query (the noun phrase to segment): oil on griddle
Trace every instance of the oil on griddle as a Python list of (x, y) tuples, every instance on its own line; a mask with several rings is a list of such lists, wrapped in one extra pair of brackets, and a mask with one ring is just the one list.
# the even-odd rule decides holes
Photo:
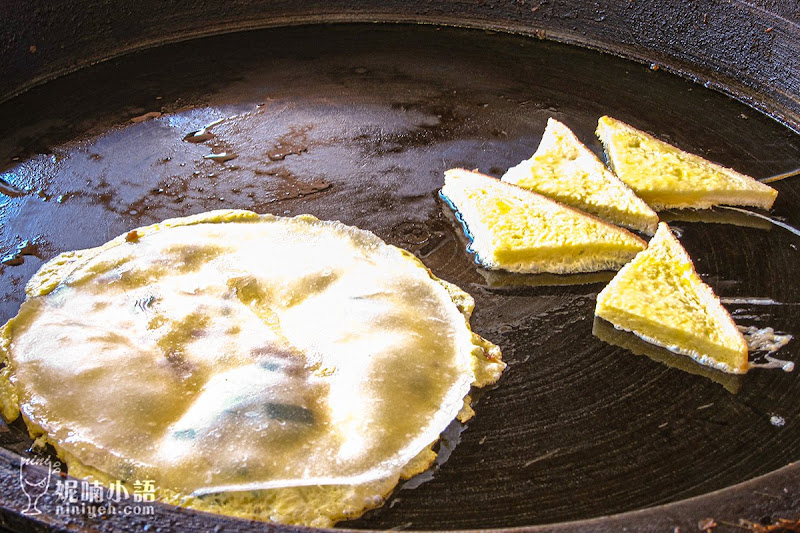
[[(398, 490), (388, 505), (346, 526), (361, 528), (470, 528), (526, 525), (584, 518), (674, 501), (732, 485), (800, 459), (800, 382), (793, 373), (753, 370), (735, 395), (711, 380), (677, 370), (607, 344), (592, 335), (594, 301), (602, 284), (542, 287), (490, 286), (466, 251), (460, 229), (437, 198), (444, 170), (453, 167), (475, 168), (496, 176), (533, 153), (548, 116), (566, 122), (598, 155), (602, 149), (592, 133), (598, 117), (606, 113), (658, 134), (667, 141), (760, 179), (800, 167), (800, 136), (724, 96), (660, 71), (590, 51), (519, 37), (447, 28), (368, 25), (295, 28), (222, 36), (149, 50), (110, 61), (40, 87), (0, 106), (0, 253), (0, 321), (14, 315), (23, 297), (23, 285), (43, 261), (62, 251), (97, 245), (133, 227), (216, 208), (242, 208), (282, 215), (306, 213), (359, 226), (419, 255), (436, 275), (460, 285), (477, 299), (475, 330), (503, 347), (509, 368), (497, 387), (479, 398), (476, 418), (465, 427), (451, 428), (443, 445), (450, 456), (436, 470)], [(800, 283), (796, 277), (800, 238), (779, 227), (747, 227), (691, 221), (673, 222), (702, 276), (721, 296), (739, 323), (800, 334)], [(790, 226), (800, 227), (800, 181), (791, 178), (774, 184), (780, 193), (772, 215)], [(30, 443), (17, 423), (2, 435), (4, 447), (23, 453)], [(781, 351), (782, 358), (800, 360), (800, 343), (794, 342)]]

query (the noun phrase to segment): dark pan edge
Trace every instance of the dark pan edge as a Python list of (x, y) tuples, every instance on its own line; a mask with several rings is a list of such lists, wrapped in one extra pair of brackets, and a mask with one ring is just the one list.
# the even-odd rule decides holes
[[(694, 2), (689, 13), (682, 2), (639, 1), (601, 4), (573, 1), (553, 3), (524, 0), (503, 3), (470, 1), (417, 0), (411, 3), (392, 0), (379, 2), (351, 1), (334, 5), (318, 0), (305, 2), (300, 6), (289, 1), (225, 2), (176, 7), (145, 1), (134, 5), (111, 2), (101, 9), (81, 10), (81, 0), (73, 0), (33, 11), (22, 1), (11, 6), (0, 26), (0, 64), (4, 65), (4, 79), (0, 81), (0, 102), (8, 99), (34, 86), (77, 69), (141, 49), (194, 38), (250, 29), (317, 23), (358, 22), (425, 23), (508, 31), (592, 48), (667, 70), (734, 97), (800, 132), (800, 77), (795, 54), (800, 28), (790, 7), (772, 6), (773, 12), (742, 0), (732, 3), (720, 3), (709, 0)], [(58, 46), (67, 41), (70, 47)]]
[[(700, 521), (711, 518), (719, 525), (715, 532), (742, 531), (742, 524), (752, 523), (762, 525), (774, 523), (781, 519), (800, 520), (800, 463), (793, 463), (768, 474), (725, 489), (677, 502), (629, 512), (577, 521), (516, 528), (502, 528), (494, 531), (542, 533), (549, 532), (567, 533), (591, 531), (599, 533), (629, 530), (640, 532), (695, 531)], [(31, 516), (20, 514), (27, 502), (19, 486), (20, 456), (0, 447), (0, 526), (19, 532), (38, 531), (58, 531), (76, 528), (101, 532), (142, 531), (154, 527), (161, 532), (166, 524), (168, 531), (207, 530), (213, 526), (219, 531), (312, 532), (324, 531), (362, 533), (367, 530), (319, 529), (249, 521), (180, 508), (164, 504), (154, 504), (154, 516), (116, 516), (108, 518), (91, 518), (84, 516), (57, 517), (53, 513)], [(55, 496), (56, 480), (54, 475), (50, 480), (50, 488), (40, 502), (47, 508), (57, 505)], [(477, 533), (483, 530), (462, 530), (462, 533)]]
[[(40, 83), (90, 64), (137, 50), (175, 41), (238, 30), (324, 22), (345, 22), (366, 21), (442, 23), (457, 26), (510, 31), (590, 47), (640, 61), (656, 61), (664, 68), (692, 78), (699, 82), (710, 81), (711, 86), (769, 114), (800, 132), (800, 107), (797, 75), (791, 78), (787, 64), (785, 89), (773, 88), (758, 96), (757, 88), (764, 85), (764, 80), (736, 81), (712, 69), (698, 73), (705, 68), (664, 52), (645, 53), (628, 44), (607, 45), (590, 36), (561, 29), (550, 30), (538, 19), (531, 24), (540, 23), (543, 29), (498, 15), (497, 20), (490, 23), (488, 18), (463, 19), (435, 14), (409, 16), (392, 13), (317, 13), (300, 16), (282, 15), (265, 22), (256, 19), (213, 26), (207, 30), (198, 28), (184, 33), (177, 32), (168, 39), (154, 38), (130, 42), (118, 48), (98, 48), (98, 55), (82, 62), (49, 63), (50, 69), (4, 93), (6, 99)], [(709, 516), (735, 524), (741, 518), (756, 522), (771, 518), (800, 518), (800, 495), (796, 489), (800, 484), (800, 465), (794, 464), (753, 480), (716, 492), (679, 502), (618, 515), (562, 524), (524, 528), (520, 531), (613, 531), (628, 527), (640, 531), (662, 531), (667, 527), (679, 526), (685, 530), (695, 530), (699, 519)], [(0, 448), (2, 483), (0, 490), (0, 525), (28, 530), (58, 529), (69, 526), (89, 527), (100, 530), (118, 530), (120, 524), (113, 521), (96, 521), (61, 523), (38, 522), (18, 514), (24, 499), (17, 484), (18, 457)], [(182, 520), (188, 527), (192, 513), (167, 507), (162, 516)], [(220, 522), (234, 530), (245, 530), (249, 522), (220, 518)], [(775, 494), (776, 487), (785, 487), (789, 492)], [(787, 21), (788, 28), (797, 32), (797, 25)], [(278, 526), (281, 531), (305, 530)], [(7, 51), (0, 49), (0, 58)], [(788, 34), (786, 44), (791, 46)], [(659, 57), (668, 58), (660, 62)]]

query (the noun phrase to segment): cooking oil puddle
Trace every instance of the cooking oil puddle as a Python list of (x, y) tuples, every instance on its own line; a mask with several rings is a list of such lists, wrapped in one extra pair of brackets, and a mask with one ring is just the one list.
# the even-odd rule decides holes
[(737, 326), (747, 342), (749, 351), (756, 354), (756, 359), (748, 364), (749, 368), (781, 369), (786, 372), (792, 372), (794, 369), (794, 362), (778, 359), (772, 355), (785, 346), (793, 339), (793, 335), (776, 333), (772, 327), (763, 328), (759, 328), (755, 326)]
[[(224, 163), (239, 157), (238, 153), (225, 143), (212, 129), (225, 123), (231, 122), (237, 119), (244, 119), (251, 118), (263, 111), (263, 105), (259, 105), (254, 111), (250, 111), (218, 119), (197, 130), (190, 132), (183, 137), (184, 141), (194, 144), (208, 143), (212, 153), (204, 155), (203, 159)], [(285, 160), (289, 156), (302, 154), (308, 151), (308, 133), (313, 127), (309, 125), (303, 126), (292, 126), (289, 132), (276, 138), (271, 149), (267, 150), (265, 154), (267, 159), (271, 162), (277, 162)], [(300, 192), (296, 193), (301, 196), (309, 193), (318, 191), (319, 187), (312, 187), (313, 191)]]
[(253, 170), (256, 175), (266, 176), (278, 178), (282, 180), (281, 186), (265, 203), (271, 203), (279, 201), (306, 197), (310, 195), (324, 191), (331, 188), (332, 184), (323, 178), (316, 178), (308, 180), (302, 180), (298, 178), (291, 172), (288, 169), (282, 168), (268, 171), (257, 169)]
[(722, 303), (734, 305), (752, 305), (775, 306), (782, 306), (787, 304), (775, 301), (769, 298), (753, 297), (744, 297), (742, 298), (721, 298)]
[(767, 184), (772, 183), (783, 180), (788, 178), (795, 177), (800, 175), (800, 168), (798, 168), (793, 170), (772, 176), (759, 180), (763, 183)]
[(23, 196), (27, 193), (25, 191), (15, 186), (4, 179), (0, 177), (0, 193), (10, 197), (18, 197)]
[[(184, 141), (194, 144), (201, 144), (216, 138), (217, 136), (210, 130), (214, 127), (226, 122), (239, 118), (249, 113), (243, 113), (215, 120), (199, 129), (189, 133), (183, 137)], [(203, 155), (203, 159), (223, 163), (238, 158), (238, 154), (228, 150), (219, 144), (211, 147), (212, 153)]]
[(15, 251), (8, 254), (1, 258), (0, 261), (3, 265), (12, 266), (18, 266), (24, 264), (25, 256), (33, 256), (41, 258), (41, 255), (38, 247), (38, 243), (35, 238), (34, 240), (24, 240), (16, 246)]
[[(228, 170), (274, 178), (273, 184), (277, 185), (276, 189), (266, 193), (266, 198), (258, 200), (259, 205), (306, 197), (326, 190), (331, 187), (331, 183), (320, 177), (300, 180), (292, 171), (284, 167), (273, 168), (268, 164), (283, 161), (289, 156), (302, 154), (308, 151), (308, 133), (314, 127), (310, 125), (292, 126), (283, 135), (271, 137), (272, 144), (257, 161), (257, 166), (250, 164), (252, 157), (249, 149), (244, 149), (243, 155), (233, 145), (243, 137), (256, 136), (265, 126), (270, 133), (271, 128), (267, 126), (274, 117), (264, 117), (262, 122), (258, 117), (268, 109), (267, 104), (259, 104), (256, 108), (214, 120), (201, 128), (184, 135), (183, 141), (194, 144), (202, 144), (210, 149), (211, 153), (201, 156), (205, 160), (213, 161), (223, 164), (238, 158), (237, 164), (226, 166)], [(256, 193), (247, 193), (251, 200), (256, 200)], [(268, 168), (260, 168), (262, 163), (266, 163)], [(214, 173), (209, 173), (206, 177), (214, 177)]]
[(272, 150), (269, 150), (266, 154), (270, 161), (282, 161), (291, 155), (299, 155), (308, 151), (308, 142), (307, 133), (311, 130), (311, 126), (303, 126), (301, 127), (292, 127), (288, 133), (279, 137), (275, 143)]
[(238, 158), (238, 154), (233, 153), (229, 153), (225, 151), (221, 152), (204, 155), (203, 158), (204, 159), (216, 161), (222, 163)]
[(191, 132), (184, 137), (183, 140), (194, 144), (205, 142), (215, 137), (215, 135), (210, 130), (215, 126), (224, 122), (224, 121), (235, 117), (230, 117), (226, 118), (221, 118), (214, 121), (198, 130)]
[(48, 154), (39, 154), (23, 161), (16, 162), (15, 166), (0, 174), (0, 194), (13, 198), (28, 196), (34, 196), (44, 201), (48, 201), (53, 195), (47, 193), (46, 189), (51, 178), (56, 174), (60, 164), (67, 156), (62, 153), (52, 153)]
[(720, 208), (737, 212), (761, 219), (769, 222), (774, 225), (782, 228), (790, 232), (799, 237), (800, 237), (800, 229), (794, 227), (779, 220), (749, 210), (728, 206), (721, 206)]

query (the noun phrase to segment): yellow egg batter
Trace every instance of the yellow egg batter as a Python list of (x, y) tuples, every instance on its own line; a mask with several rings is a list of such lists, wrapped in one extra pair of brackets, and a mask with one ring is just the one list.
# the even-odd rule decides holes
[(435, 457), (431, 447), (453, 418), (469, 419), (469, 388), (494, 383), (504, 368), (499, 349), (470, 330), (468, 320), (474, 304), (469, 294), (433, 276), (412, 254), (386, 244), (370, 232), (308, 216), (289, 218), (227, 210), (170, 220), (131, 232), (97, 248), (61, 254), (41, 268), (27, 286), (28, 300), (2, 330), (0, 351), (6, 362), (0, 381), (4, 417), (11, 421), (21, 413), (32, 435), (52, 444), (74, 475), (129, 483), (135, 479), (155, 479), (160, 500), (203, 510), (287, 523), (327, 526), (381, 504), (399, 480), (427, 469)]

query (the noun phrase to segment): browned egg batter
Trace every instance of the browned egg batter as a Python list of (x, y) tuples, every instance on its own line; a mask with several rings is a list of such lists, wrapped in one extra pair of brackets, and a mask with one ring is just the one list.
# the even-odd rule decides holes
[(495, 383), (504, 367), (498, 348), (470, 331), (468, 320), (474, 301), (458, 288), (436, 278), (411, 254), (386, 244), (370, 232), (308, 216), (283, 218), (243, 211), (216, 211), (135, 230), (98, 248), (61, 254), (43, 267), (27, 285), (28, 299), (1, 333), (6, 364), (2, 377), (3, 415), (10, 421), (21, 412), (32, 434), (53, 445), (75, 475), (110, 480), (154, 479), (161, 500), (202, 509), (258, 519), (324, 526), (379, 505), (399, 480), (427, 469), (435, 456), (431, 448), (451, 420), (470, 418), (469, 388)]

